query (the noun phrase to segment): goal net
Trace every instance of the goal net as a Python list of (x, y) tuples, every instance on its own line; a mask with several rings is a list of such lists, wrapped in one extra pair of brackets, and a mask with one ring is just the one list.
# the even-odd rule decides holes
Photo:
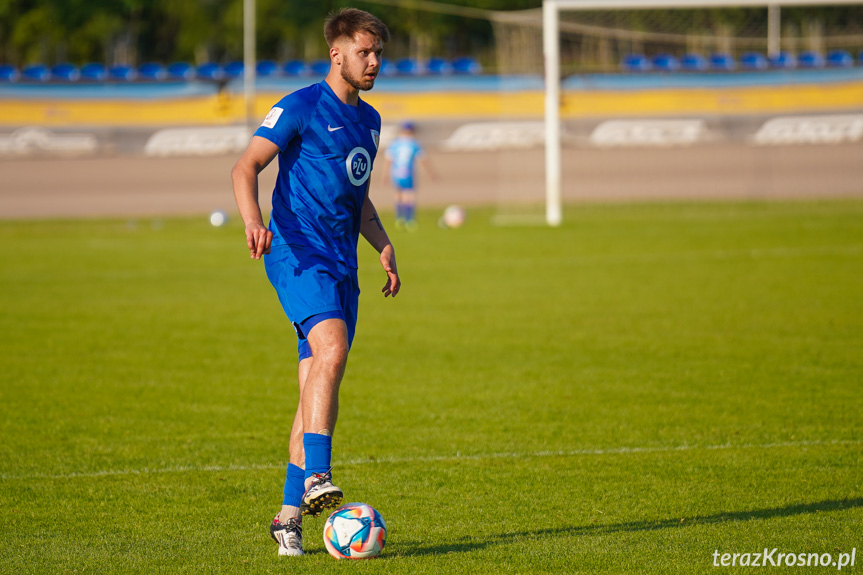
[[(613, 92), (652, 85), (639, 79), (677, 77), (671, 84), (710, 90), (722, 85), (729, 72), (742, 73), (808, 69), (861, 69), (863, 52), (863, 1), (777, 0), (546, 0), (542, 9), (496, 13), (493, 19), (504, 123), (521, 123), (526, 133), (535, 133), (541, 123), (544, 138), (523, 138), (535, 148), (502, 150), (498, 218), (501, 223), (543, 220), (553, 226), (561, 222), (561, 205), (565, 190), (579, 183), (561, 181), (565, 166), (562, 155), (567, 149), (592, 144), (590, 136), (600, 119), (614, 120), (614, 112), (568, 109), (566, 99), (571, 90), (601, 92), (604, 81)], [(542, 118), (526, 119), (520, 101), (512, 95), (539, 83), (543, 97)], [(733, 110), (711, 110), (711, 115), (734, 114)], [(537, 183), (537, 173), (546, 181)], [(637, 79), (627, 85), (627, 77)]]

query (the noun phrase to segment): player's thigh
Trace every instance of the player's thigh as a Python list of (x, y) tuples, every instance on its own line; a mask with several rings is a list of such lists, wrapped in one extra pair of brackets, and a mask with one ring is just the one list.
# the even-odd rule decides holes
[(324, 359), (337, 363), (346, 363), (349, 350), (348, 330), (345, 320), (338, 318), (328, 318), (315, 324), (309, 331), (307, 337), (314, 359)]

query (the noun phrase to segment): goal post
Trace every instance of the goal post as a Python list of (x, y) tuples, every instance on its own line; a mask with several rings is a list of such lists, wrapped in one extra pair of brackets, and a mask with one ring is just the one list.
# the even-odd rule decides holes
[[(828, 7), (844, 5), (862, 5), (863, 0), (544, 0), (542, 8), (542, 39), (544, 66), (544, 90), (545, 196), (545, 220), (550, 227), (562, 224), (562, 184), (561, 81), (562, 76), (561, 51), (561, 31), (565, 24), (561, 22), (561, 14), (565, 12), (591, 12), (656, 11), (667, 10), (690, 11), (705, 9), (765, 9), (766, 28), (760, 41), (769, 57), (774, 57), (779, 54), (781, 45), (781, 10), (787, 7)], [(688, 35), (680, 33), (670, 34), (654, 33), (657, 42), (670, 42), (689, 41)], [(608, 37), (621, 36), (622, 31), (610, 28), (604, 32)], [(600, 30), (597, 26), (589, 24), (581, 24), (578, 31), (590, 28)], [(633, 34), (636, 40), (651, 37), (650, 33)], [(746, 38), (751, 43), (756, 39)]]

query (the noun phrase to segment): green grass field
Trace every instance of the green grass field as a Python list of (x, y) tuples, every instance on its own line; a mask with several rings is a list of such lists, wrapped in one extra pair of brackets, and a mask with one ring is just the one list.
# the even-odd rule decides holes
[[(387, 519), (390, 538), (380, 560), (338, 563), (323, 550), (322, 519), (305, 521), (306, 558), (279, 558), (266, 528), (280, 504), (290, 422), (296, 405), (295, 338), (259, 263), (248, 259), (239, 223), (212, 229), (204, 218), (122, 221), (1, 222), (0, 379), (0, 573), (697, 573), (741, 570), (714, 567), (714, 553), (830, 553), (835, 560), (856, 548), (856, 564), (842, 571), (861, 572), (863, 551), (863, 200), (813, 202), (570, 206), (562, 229), (491, 227), (490, 212), (474, 211), (464, 229), (444, 231), (433, 226), (437, 214), (425, 213), (417, 234), (393, 233), (405, 287), (394, 301), (380, 296), (384, 277), (369, 246), (360, 246), (362, 295), (359, 328), (341, 395), (334, 473), (348, 500), (372, 503)], [(836, 571), (836, 565), (790, 571)]]

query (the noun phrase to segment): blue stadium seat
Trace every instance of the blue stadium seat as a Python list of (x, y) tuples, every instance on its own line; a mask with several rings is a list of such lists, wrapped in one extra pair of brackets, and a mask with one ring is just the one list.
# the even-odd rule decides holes
[(144, 80), (159, 81), (166, 79), (168, 75), (167, 71), (162, 64), (154, 62), (148, 62), (150, 63), (145, 63), (139, 66), (138, 71), (139, 78)]
[(44, 82), (50, 79), (51, 75), (50, 71), (46, 66), (39, 64), (28, 66), (22, 70), (22, 75), (24, 79), (31, 81)]
[(395, 67), (395, 63), (391, 60), (384, 58), (381, 62), (380, 74), (386, 76), (391, 76), (397, 73), (397, 71)]
[(794, 69), (797, 65), (797, 59), (793, 54), (784, 51), (770, 58), (770, 64), (772, 68), (787, 69)]
[(0, 66), (0, 82), (14, 82), (18, 80), (19, 76), (19, 72), (16, 66), (4, 64)]
[(710, 56), (709, 61), (710, 67), (712, 70), (723, 71), (732, 71), (736, 69), (736, 63), (731, 55), (726, 53), (715, 53)]
[(668, 54), (660, 54), (653, 57), (651, 63), (654, 70), (665, 72), (673, 72), (678, 70), (682, 67), (679, 61), (675, 56)]
[(103, 64), (91, 62), (82, 66), (80, 71), (82, 80), (100, 82), (105, 80), (106, 76), (106, 71)]
[(270, 77), (274, 76), (278, 74), (279, 70), (278, 64), (274, 61), (270, 60), (263, 60), (256, 63), (256, 74), (261, 77)]
[(740, 62), (741, 66), (746, 70), (763, 70), (768, 68), (769, 63), (766, 57), (760, 53), (756, 52), (748, 52), (741, 55)]
[(224, 66), (224, 73), (227, 78), (238, 78), (242, 76), (244, 71), (244, 62), (240, 61), (233, 61)]
[(629, 54), (623, 58), (621, 65), (622, 69), (627, 72), (645, 72), (651, 70), (652, 67), (650, 61), (645, 56), (638, 54)]
[(80, 72), (78, 68), (72, 64), (66, 63), (62, 63), (56, 65), (51, 68), (51, 74), (53, 79), (65, 82), (74, 82), (80, 79)]
[(313, 74), (321, 75), (325, 75), (329, 73), (330, 67), (330, 60), (328, 59), (326, 60), (323, 59), (312, 62), (311, 66), (311, 70)]
[(409, 58), (403, 58), (396, 61), (395, 63), (397, 72), (402, 75), (417, 75), (423, 73), (423, 69), (420, 63), (416, 60)]
[(833, 50), (828, 53), (826, 59), (826, 64), (831, 67), (852, 67), (854, 64), (854, 58), (850, 53), (844, 50)]
[(173, 62), (168, 67), (168, 75), (170, 79), (177, 80), (183, 80), (187, 81), (193, 79), (195, 74), (194, 68), (189, 63), (183, 62)]
[(196, 76), (201, 79), (210, 80), (222, 80), (225, 76), (225, 71), (218, 63), (208, 62), (197, 67), (196, 72)]
[(694, 53), (688, 53), (682, 58), (681, 62), (683, 70), (690, 71), (706, 71), (709, 67), (708, 63), (705, 57), (700, 54)]
[(429, 74), (436, 75), (446, 75), (452, 73), (452, 65), (446, 60), (442, 58), (430, 58), (426, 64), (425, 68)]
[(311, 72), (308, 66), (305, 62), (298, 60), (293, 60), (285, 63), (282, 68), (284, 74), (288, 76), (303, 76), (307, 75)]
[(802, 52), (798, 57), (798, 65), (802, 68), (820, 68), (824, 67), (825, 63), (824, 57), (820, 53), (813, 51)]
[(108, 68), (108, 75), (109, 79), (117, 81), (131, 81), (137, 78), (137, 72), (133, 67), (126, 65), (116, 65)]
[(477, 75), (482, 73), (482, 66), (476, 59), (469, 57), (461, 57), (453, 59), (452, 63), (453, 71), (455, 74), (468, 75)]

